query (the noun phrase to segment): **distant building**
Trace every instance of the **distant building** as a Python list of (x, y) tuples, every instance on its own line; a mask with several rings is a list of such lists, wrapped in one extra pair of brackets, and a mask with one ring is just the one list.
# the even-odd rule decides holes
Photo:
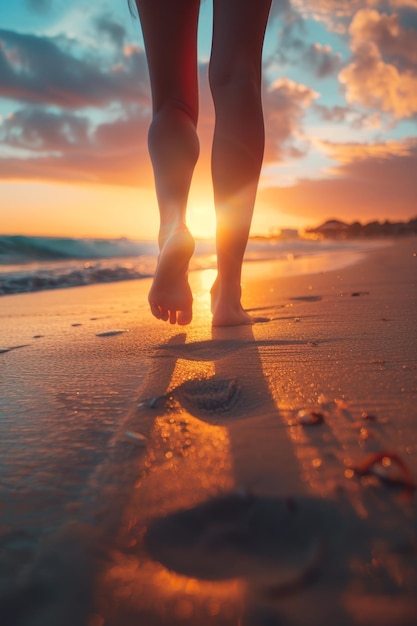
[(307, 228), (306, 233), (319, 235), (326, 238), (336, 238), (345, 237), (349, 228), (348, 224), (336, 219), (328, 220), (319, 226), (314, 228), (308, 229)]
[(285, 228), (280, 230), (278, 235), (280, 239), (297, 239), (298, 237), (298, 230), (296, 229), (289, 228)]

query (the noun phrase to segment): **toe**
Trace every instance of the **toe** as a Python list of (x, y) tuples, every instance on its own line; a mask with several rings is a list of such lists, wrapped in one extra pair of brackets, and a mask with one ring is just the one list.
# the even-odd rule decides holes
[(163, 307), (160, 307), (161, 314), (160, 319), (162, 319), (164, 321), (168, 321), (169, 317), (169, 313), (167, 308)]
[(179, 311), (178, 314), (178, 324), (181, 325), (189, 325), (192, 319), (192, 310), (185, 310), (183, 311)]
[(158, 319), (161, 319), (161, 313), (159, 307), (155, 304), (151, 302), (149, 302), (152, 314)]

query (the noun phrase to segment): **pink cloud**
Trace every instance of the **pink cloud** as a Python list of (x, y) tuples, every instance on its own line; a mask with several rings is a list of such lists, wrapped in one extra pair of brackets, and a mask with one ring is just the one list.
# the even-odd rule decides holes
[(26, 109), (17, 112), (4, 121), (0, 128), (0, 138), (4, 146), (24, 150), (28, 153), (25, 157), (18, 158), (11, 156), (0, 159), (0, 178), (4, 180), (30, 179), (89, 182), (91, 183), (152, 186), (152, 176), (147, 147), (147, 131), (149, 119), (141, 114), (140, 110), (137, 106), (131, 111), (127, 111), (123, 118), (94, 127), (87, 118), (66, 112), (60, 113), (52, 113), (44, 110)]
[(302, 137), (302, 123), (305, 112), (318, 96), (318, 93), (308, 87), (285, 78), (281, 78), (268, 87), (264, 94), (264, 113), (267, 132), (265, 154), (265, 162), (278, 161), (283, 159), (285, 154), (292, 152), (294, 156), (294, 142)]
[(270, 187), (259, 190), (259, 201), (275, 206), (277, 212), (310, 217), (312, 221), (318, 221), (335, 215), (347, 221), (381, 219), (408, 219), (416, 215), (417, 195), (415, 179), (417, 168), (417, 140), (411, 139), (402, 142), (394, 142), (373, 145), (363, 144), (326, 144), (326, 150), (340, 162), (326, 177), (319, 179), (302, 179), (290, 187)]
[(298, 10), (303, 17), (311, 18), (315, 20), (324, 22), (330, 30), (341, 32), (345, 32), (348, 19), (358, 10), (366, 4), (366, 0), (338, 0), (293, 0), (294, 8)]
[(410, 117), (417, 113), (417, 31), (402, 28), (396, 15), (383, 15), (374, 10), (365, 9), (356, 14), (349, 29), (353, 54), (351, 63), (340, 72), (339, 81), (346, 86), (346, 97), (350, 103), (359, 103), (368, 108), (377, 108), (392, 115), (397, 119)]
[[(407, 157), (412, 155), (417, 145), (417, 141), (413, 140), (389, 140), (391, 141), (372, 143), (348, 143), (340, 144), (328, 141), (316, 142), (321, 148), (340, 164), (350, 164), (372, 160), (377, 161), (388, 160), (397, 157)], [(338, 173), (344, 169), (337, 166), (334, 171)]]

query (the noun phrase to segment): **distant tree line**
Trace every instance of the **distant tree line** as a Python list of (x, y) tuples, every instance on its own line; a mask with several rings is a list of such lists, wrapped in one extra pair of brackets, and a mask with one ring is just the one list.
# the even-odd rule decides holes
[(316, 234), (328, 238), (365, 238), (386, 237), (409, 236), (417, 235), (417, 216), (406, 222), (392, 222), (387, 220), (382, 222), (377, 221), (373, 221), (363, 224), (357, 221), (350, 224), (337, 220), (328, 220), (317, 227), (305, 230), (309, 234)]

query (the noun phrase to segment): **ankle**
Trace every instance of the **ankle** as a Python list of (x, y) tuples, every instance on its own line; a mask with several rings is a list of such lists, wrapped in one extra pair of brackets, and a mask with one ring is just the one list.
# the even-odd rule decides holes
[(217, 297), (223, 297), (229, 300), (237, 299), (240, 301), (242, 291), (241, 286), (240, 280), (237, 278), (227, 278), (218, 276), (212, 286), (211, 290), (211, 294)]
[(160, 250), (161, 250), (168, 239), (177, 233), (187, 233), (191, 236), (188, 228), (183, 220), (179, 220), (177, 221), (171, 222), (165, 225), (161, 225), (159, 229), (158, 238), (158, 242)]

